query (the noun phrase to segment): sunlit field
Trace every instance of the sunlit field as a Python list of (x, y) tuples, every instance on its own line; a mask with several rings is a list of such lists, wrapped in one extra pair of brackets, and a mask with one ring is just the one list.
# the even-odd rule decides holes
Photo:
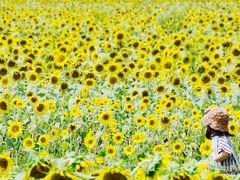
[(29, 0), (2, 0), (0, 4), (0, 179), (26, 180), (31, 179), (62, 180), (92, 179), (101, 180), (198, 180), (202, 179), (217, 180), (238, 179), (240, 175), (223, 174), (208, 163), (198, 163), (212, 152), (211, 141), (205, 138), (206, 127), (202, 121), (205, 108), (223, 106), (230, 114), (229, 133), (234, 135), (231, 139), (239, 160), (240, 150), (239, 131), (240, 123), (240, 4), (235, 1), (179, 1), (119, 1)]

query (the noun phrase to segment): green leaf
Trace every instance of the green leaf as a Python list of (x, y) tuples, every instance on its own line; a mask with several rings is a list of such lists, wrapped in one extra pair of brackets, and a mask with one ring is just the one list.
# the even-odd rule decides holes
[(9, 147), (14, 148), (14, 143), (12, 139), (7, 139), (6, 142)]

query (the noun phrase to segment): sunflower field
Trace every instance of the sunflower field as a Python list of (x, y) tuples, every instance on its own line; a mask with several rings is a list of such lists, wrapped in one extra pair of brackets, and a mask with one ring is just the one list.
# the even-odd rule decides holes
[(205, 137), (206, 127), (202, 121), (205, 108), (221, 106), (227, 110), (230, 116), (229, 133), (234, 135), (231, 139), (237, 155), (240, 160), (240, 26), (240, 3), (236, 0), (187, 1), (141, 0), (111, 0), (2, 0), (0, 4), (0, 179), (26, 180), (30, 179), (63, 180), (91, 179), (102, 180), (182, 180), (219, 179), (224, 180), (240, 178), (239, 172), (235, 174), (220, 173), (211, 163), (204, 161), (212, 151), (211, 141)]

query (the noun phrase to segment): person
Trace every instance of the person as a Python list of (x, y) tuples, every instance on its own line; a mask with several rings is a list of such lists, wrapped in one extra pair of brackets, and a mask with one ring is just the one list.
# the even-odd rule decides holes
[(206, 138), (211, 140), (213, 152), (209, 155), (208, 159), (212, 162), (213, 162), (213, 165), (218, 167), (222, 170), (235, 171), (230, 173), (238, 172), (238, 165), (237, 158), (232, 142), (229, 137), (232, 136), (228, 131), (228, 127), (229, 117), (228, 113), (225, 109), (221, 107), (216, 107), (218, 108), (209, 108), (205, 109), (205, 114), (203, 117), (203, 121), (204, 123), (207, 127), (206, 132)]

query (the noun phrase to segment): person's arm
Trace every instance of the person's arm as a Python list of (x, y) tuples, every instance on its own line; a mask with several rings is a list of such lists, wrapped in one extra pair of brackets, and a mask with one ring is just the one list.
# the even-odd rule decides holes
[(230, 157), (232, 155), (230, 153), (226, 152), (221, 149), (222, 150), (219, 154), (214, 157), (213, 158), (214, 161), (219, 162), (220, 162)]

